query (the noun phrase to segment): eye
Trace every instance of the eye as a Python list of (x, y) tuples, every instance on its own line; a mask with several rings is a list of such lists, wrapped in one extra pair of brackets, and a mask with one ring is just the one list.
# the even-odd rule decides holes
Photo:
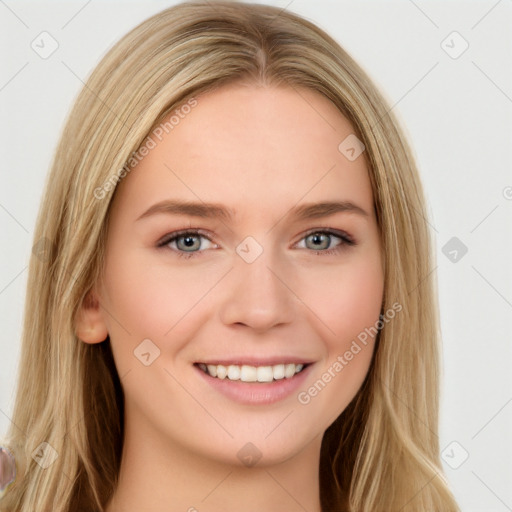
[(157, 243), (158, 248), (166, 246), (175, 251), (176, 251), (179, 256), (189, 258), (196, 255), (194, 253), (201, 252), (200, 249), (204, 250), (218, 247), (209, 238), (198, 230), (189, 230), (185, 231), (181, 231), (168, 234), (162, 240)]
[[(318, 230), (309, 233), (299, 242), (298, 246), (301, 248), (306, 248), (319, 251), (317, 254), (332, 254), (342, 250), (348, 246), (356, 245), (350, 236), (345, 233), (332, 230)], [(333, 240), (339, 241), (333, 246)]]

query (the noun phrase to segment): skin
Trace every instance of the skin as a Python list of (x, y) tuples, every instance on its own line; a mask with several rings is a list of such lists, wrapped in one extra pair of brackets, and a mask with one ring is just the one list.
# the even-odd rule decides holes
[[(119, 485), (106, 511), (181, 511), (218, 512), (222, 510), (254, 511), (320, 511), (318, 472), (322, 434), (353, 398), (367, 374), (374, 346), (373, 338), (306, 404), (298, 402), (298, 393), (311, 387), (349, 348), (360, 332), (378, 322), (383, 296), (383, 261), (370, 181), (364, 155), (350, 162), (337, 147), (355, 129), (327, 98), (310, 90), (234, 83), (198, 97), (198, 104), (118, 185), (111, 209), (103, 279), (94, 285), (92, 302), (82, 307), (76, 323), (78, 338), (87, 343), (99, 343), (109, 336), (125, 396), (125, 438)], [(242, 405), (222, 395), (199, 374), (194, 362), (244, 355), (270, 356), (292, 355), (313, 363), (303, 385), (288, 397), (271, 404)], [(136, 220), (153, 205), (167, 199), (221, 204), (235, 212), (231, 220), (158, 213)], [(290, 212), (303, 203), (349, 200), (367, 212), (366, 216), (351, 211), (339, 212), (319, 218), (300, 220)], [(193, 258), (178, 257), (177, 241), (160, 248), (156, 245), (166, 234), (190, 228), (201, 228), (209, 237), (195, 239)], [(307, 235), (330, 228), (350, 235), (355, 245), (342, 245), (340, 250), (327, 255), (321, 251), (337, 248), (342, 239), (335, 236), (315, 242)], [(133, 353), (146, 338), (159, 348), (160, 356), (146, 367)], [(250, 235), (264, 251), (249, 264), (235, 250)], [(250, 441), (262, 458), (250, 468), (236, 454)], [(187, 251), (181, 238), (181, 252)]]

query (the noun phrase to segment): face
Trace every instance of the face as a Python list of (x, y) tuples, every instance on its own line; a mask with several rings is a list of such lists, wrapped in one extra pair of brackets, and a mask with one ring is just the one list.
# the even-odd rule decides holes
[(383, 265), (371, 186), (363, 154), (349, 160), (337, 147), (355, 130), (328, 99), (310, 90), (233, 84), (196, 98), (198, 104), (169, 129), (131, 172), (119, 183), (111, 209), (103, 279), (96, 288), (104, 326), (109, 335), (116, 365), (124, 389), (126, 426), (129, 432), (145, 432), (166, 446), (205, 458), (240, 465), (249, 458), (261, 457), (260, 464), (289, 460), (310, 445), (318, 448), (323, 433), (352, 400), (367, 374), (375, 342), (369, 335), (362, 344), (360, 334), (377, 323), (383, 299)]

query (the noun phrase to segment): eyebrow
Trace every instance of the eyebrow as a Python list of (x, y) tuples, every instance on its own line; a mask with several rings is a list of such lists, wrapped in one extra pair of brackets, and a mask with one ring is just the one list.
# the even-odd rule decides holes
[[(229, 221), (234, 217), (235, 211), (222, 205), (214, 203), (195, 202), (191, 202), (172, 200), (165, 200), (153, 205), (135, 220), (138, 220), (160, 213), (171, 214), (205, 218), (219, 219)], [(299, 220), (304, 220), (320, 218), (342, 212), (352, 213), (360, 215), (364, 217), (369, 217), (368, 211), (350, 201), (325, 201), (327, 202), (309, 203), (303, 204), (291, 210), (286, 216), (296, 217)]]

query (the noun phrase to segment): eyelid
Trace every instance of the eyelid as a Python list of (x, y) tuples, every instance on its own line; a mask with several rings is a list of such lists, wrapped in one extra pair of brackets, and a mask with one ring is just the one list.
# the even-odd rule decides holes
[(200, 228), (195, 228), (192, 227), (168, 233), (159, 239), (156, 244), (159, 247), (163, 247), (178, 238), (186, 234), (199, 235), (207, 239), (213, 244), (217, 245), (212, 239), (208, 232)]
[(319, 227), (309, 230), (301, 235), (298, 241), (302, 240), (311, 234), (320, 233), (331, 235), (340, 238), (345, 244), (350, 245), (356, 245), (356, 240), (344, 230), (340, 230), (332, 228), (323, 227)]

